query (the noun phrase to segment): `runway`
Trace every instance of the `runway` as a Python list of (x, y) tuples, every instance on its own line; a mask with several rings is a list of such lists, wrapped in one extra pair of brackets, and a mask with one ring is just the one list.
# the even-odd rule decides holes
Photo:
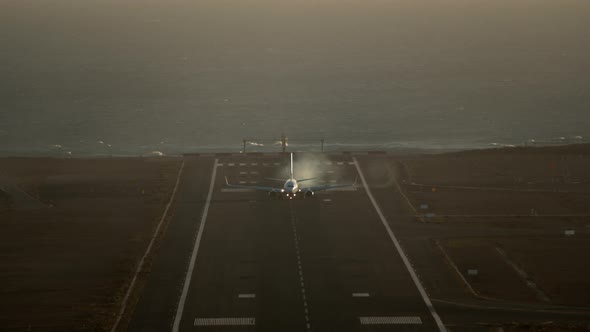
[[(396, 235), (424, 237), (430, 226), (419, 221), (408, 201), (395, 184), (395, 169), (378, 157), (353, 157), (348, 155), (324, 156), (306, 166), (327, 183), (350, 183), (358, 179), (356, 190), (341, 190), (319, 193), (312, 199), (278, 200), (269, 198), (265, 193), (224, 188), (226, 175), (233, 183), (268, 185), (273, 183), (263, 178), (281, 175), (288, 164), (287, 155), (271, 155), (226, 155), (185, 157), (185, 169), (169, 225), (145, 286), (128, 327), (129, 331), (328, 331), (447, 331), (445, 317), (447, 311), (453, 324), (462, 319), (457, 310), (466, 313), (465, 321), (505, 321), (507, 313), (503, 310), (497, 318), (478, 307), (469, 308), (430, 299), (428, 288), (438, 282), (459, 293), (461, 289), (443, 260), (434, 261), (425, 268), (423, 262), (432, 260), (427, 251), (406, 257), (404, 243)], [(420, 272), (434, 274), (424, 283)], [(420, 252), (413, 241), (410, 245), (410, 253)], [(418, 260), (419, 272), (414, 269), (413, 257)], [(477, 314), (469, 318), (469, 309)], [(295, 161), (296, 176), (298, 161), (296, 154)], [(445, 311), (437, 312), (439, 306)]]

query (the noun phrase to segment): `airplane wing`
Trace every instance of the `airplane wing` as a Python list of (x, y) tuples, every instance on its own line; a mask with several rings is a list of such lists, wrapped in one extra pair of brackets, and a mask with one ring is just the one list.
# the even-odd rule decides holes
[(355, 186), (355, 184), (338, 184), (336, 185), (322, 185), (307, 187), (303, 187), (299, 188), (303, 191), (305, 191), (310, 190), (314, 192), (316, 191), (327, 190), (336, 188), (351, 187)]
[(236, 185), (232, 184), (231, 185), (228, 181), (227, 177), (225, 178), (227, 187), (238, 188), (252, 189), (253, 190), (269, 192), (273, 192), (280, 193), (282, 188), (267, 187), (261, 186)]

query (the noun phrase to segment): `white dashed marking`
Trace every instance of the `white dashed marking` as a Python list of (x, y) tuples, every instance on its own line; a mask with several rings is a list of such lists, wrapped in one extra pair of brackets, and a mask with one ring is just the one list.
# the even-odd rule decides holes
[(246, 166), (246, 163), (240, 163), (239, 166)]
[(218, 167), (222, 167), (225, 165), (222, 163), (218, 163), (217, 165)]
[(258, 166), (258, 163), (251, 163), (251, 166)]
[(228, 166), (232, 167), (236, 165), (233, 163), (228, 163)]
[(240, 170), (240, 174), (243, 175), (247, 174), (249, 172), (241, 171)]
[(409, 324), (422, 324), (421, 318), (417, 316), (410, 316), (408, 317), (400, 316), (398, 317), (359, 317), (360, 323), (363, 325), (376, 325)]
[(243, 299), (252, 299), (256, 297), (256, 295), (254, 294), (240, 294), (239, 293), (238, 298)]
[(255, 325), (255, 318), (196, 318), (194, 321), (194, 326), (250, 326)]
[(344, 162), (337, 162), (337, 165), (344, 165)]

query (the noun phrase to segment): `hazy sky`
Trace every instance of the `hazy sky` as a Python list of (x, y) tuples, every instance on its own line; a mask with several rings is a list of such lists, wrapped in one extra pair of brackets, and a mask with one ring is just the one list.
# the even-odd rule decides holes
[[(167, 129), (154, 135), (164, 137), (178, 131), (190, 136), (191, 129), (177, 126), (190, 120), (208, 136), (211, 127), (230, 132), (232, 139), (265, 131), (271, 125), (283, 124), (291, 131), (304, 125), (312, 131), (330, 131), (323, 126), (308, 124), (329, 120), (331, 125), (344, 133), (360, 121), (363, 128), (376, 128), (375, 136), (386, 132), (383, 122), (416, 124), (426, 122), (429, 131), (449, 131), (453, 122), (465, 123), (463, 136), (493, 126), (495, 135), (510, 137), (517, 135), (512, 127), (533, 125), (544, 130), (543, 135), (564, 132), (580, 133), (590, 123), (590, 0), (428, 0), (394, 1), (379, 0), (347, 1), (325, 0), (303, 1), (283, 0), (146, 1), (98, 1), (2, 0), (0, 8), (0, 133), (12, 132), (6, 141), (22, 140), (34, 134), (41, 140), (57, 139), (57, 133), (104, 135), (140, 119), (139, 126), (149, 129), (164, 124)], [(245, 122), (265, 124), (259, 128), (255, 126), (238, 127)], [(372, 135), (363, 129), (356, 134)]]

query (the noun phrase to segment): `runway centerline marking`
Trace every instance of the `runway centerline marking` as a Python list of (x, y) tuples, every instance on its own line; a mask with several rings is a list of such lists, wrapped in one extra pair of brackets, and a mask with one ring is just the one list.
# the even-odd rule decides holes
[(300, 285), (301, 289), (304, 311), (304, 315), (306, 326), (306, 332), (311, 332), (311, 322), (308, 307), (305, 284), (304, 280), (304, 276), (299, 248), (299, 241), (297, 233), (296, 220), (293, 209), (291, 204), (291, 222), (294, 239), (294, 243), (296, 254)]
[(373, 195), (372, 194), (357, 160), (353, 156), (353, 160), (358, 173), (366, 193), (374, 207), (380, 219), (395, 247), (420, 294), (435, 322), (440, 332), (445, 332), (447, 331), (438, 314), (421, 283), (395, 235), (392, 230), (387, 220), (383, 214)]
[(218, 159), (215, 159), (208, 193), (205, 205), (203, 211), (199, 228), (192, 253), (189, 265), (183, 286), (182, 294), (181, 295), (175, 317), (172, 332), (179, 332), (180, 323), (183, 313), (185, 304), (193, 273), (195, 267), (196, 259), (206, 221), (215, 183), (215, 180), (217, 172), (217, 165)]

